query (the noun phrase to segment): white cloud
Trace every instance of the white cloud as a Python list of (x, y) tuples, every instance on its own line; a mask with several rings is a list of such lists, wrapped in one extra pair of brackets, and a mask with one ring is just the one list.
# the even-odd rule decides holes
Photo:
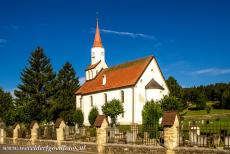
[(217, 75), (230, 74), (230, 68), (206, 68), (208, 69), (203, 69), (192, 72), (192, 74), (201, 75)]
[(80, 77), (79, 80), (81, 86), (85, 81), (85, 77)]
[(0, 47), (4, 47), (7, 42), (7, 40), (2, 38), (0, 38)]
[(155, 36), (151, 35), (143, 34), (144, 33), (139, 33), (125, 32), (110, 30), (106, 29), (102, 29), (99, 31), (106, 33), (108, 33), (122, 36), (126, 36), (134, 38), (139, 38), (137, 37), (142, 38), (148, 39), (157, 40)]
[(2, 38), (0, 38), (0, 44), (8, 43), (7, 42), (7, 40)]

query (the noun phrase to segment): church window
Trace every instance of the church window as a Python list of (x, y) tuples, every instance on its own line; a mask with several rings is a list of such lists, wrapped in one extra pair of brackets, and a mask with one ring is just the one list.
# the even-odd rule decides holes
[(107, 94), (105, 92), (104, 97), (105, 104), (107, 101)]
[(90, 71), (88, 71), (88, 79), (90, 79)]
[(122, 89), (121, 94), (121, 102), (124, 103), (124, 91)]
[(91, 107), (93, 107), (93, 96), (90, 96), (90, 99)]
[[(124, 91), (122, 89), (121, 94), (121, 101), (124, 105)], [(122, 113), (122, 118), (124, 118), (124, 113)]]
[(96, 57), (95, 56), (95, 52), (92, 52), (92, 58)]
[(80, 109), (82, 109), (82, 98), (80, 98)]

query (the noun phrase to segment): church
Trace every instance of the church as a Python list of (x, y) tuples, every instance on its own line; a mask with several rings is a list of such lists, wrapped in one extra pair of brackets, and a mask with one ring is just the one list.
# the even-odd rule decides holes
[(123, 104), (124, 110), (124, 114), (118, 116), (117, 121), (120, 125), (129, 125), (133, 123), (142, 124), (142, 110), (144, 105), (147, 101), (154, 100), (161, 100), (164, 96), (169, 94), (169, 90), (166, 84), (164, 77), (157, 61), (154, 56), (149, 56), (114, 66), (108, 67), (106, 63), (105, 53), (105, 49), (103, 47), (99, 27), (97, 19), (95, 36), (93, 45), (91, 49), (91, 63), (85, 70), (85, 76), (86, 80), (84, 84), (75, 92), (76, 96), (76, 107), (82, 109), (84, 116), (84, 125), (89, 126), (88, 116), (91, 109), (95, 106), (99, 109), (99, 114), (103, 114), (101, 108), (104, 103), (113, 99), (119, 99)]

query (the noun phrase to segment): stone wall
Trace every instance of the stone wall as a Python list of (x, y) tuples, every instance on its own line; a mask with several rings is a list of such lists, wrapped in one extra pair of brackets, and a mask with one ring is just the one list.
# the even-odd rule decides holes
[(92, 142), (81, 142), (67, 141), (63, 141), (62, 140), (61, 145), (69, 146), (70, 147), (74, 147), (72, 146), (76, 147), (80, 148), (78, 147), (83, 147), (84, 146), (85, 147), (84, 151), (96, 153), (97, 149), (97, 144)]
[(230, 154), (230, 150), (216, 149), (209, 148), (193, 147), (178, 147), (174, 149), (175, 154)]
[(160, 146), (154, 146), (138, 145), (121, 144), (106, 144), (105, 147), (105, 153), (108, 154), (115, 154), (119, 153), (126, 154), (164, 154), (166, 153), (166, 149)]

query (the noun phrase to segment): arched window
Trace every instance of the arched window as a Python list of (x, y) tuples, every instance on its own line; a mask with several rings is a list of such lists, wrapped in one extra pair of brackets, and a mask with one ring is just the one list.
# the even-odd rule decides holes
[[(121, 94), (121, 101), (124, 105), (124, 91), (122, 89)], [(124, 118), (124, 113), (122, 113), (122, 118)]]
[(124, 91), (122, 89), (121, 94), (121, 102), (124, 103)]
[(80, 109), (82, 109), (82, 96), (80, 99)]
[(93, 107), (93, 96), (90, 96), (90, 99), (91, 107)]
[(105, 92), (104, 96), (104, 100), (105, 102), (104, 103), (108, 102), (107, 101), (107, 94)]

